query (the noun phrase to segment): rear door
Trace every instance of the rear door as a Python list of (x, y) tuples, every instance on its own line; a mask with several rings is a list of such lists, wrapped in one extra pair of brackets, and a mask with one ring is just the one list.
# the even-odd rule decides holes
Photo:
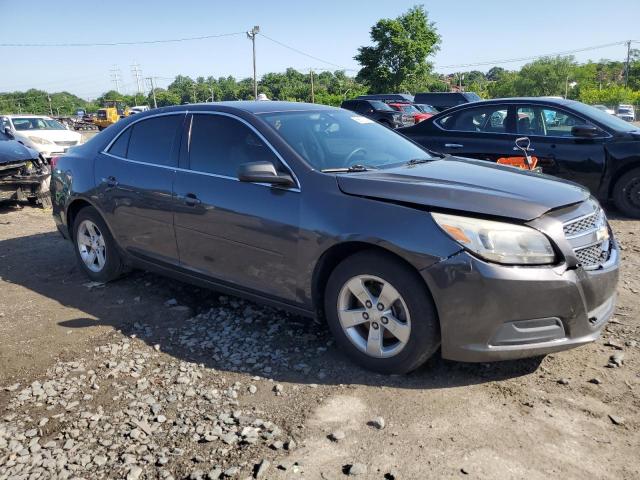
[(606, 156), (604, 144), (609, 135), (603, 131), (597, 138), (578, 138), (573, 136), (571, 132), (573, 126), (584, 125), (591, 125), (587, 120), (573, 113), (553, 105), (522, 104), (517, 106), (517, 132), (519, 136), (528, 136), (531, 141), (532, 154), (538, 158), (538, 164), (545, 173), (576, 182), (588, 188), (593, 194), (597, 194), (604, 171)]
[(101, 153), (95, 163), (95, 177), (98, 201), (108, 223), (120, 246), (133, 254), (168, 263), (178, 263), (178, 257), (173, 224), (173, 183), (178, 161), (179, 140), (186, 113), (174, 113), (145, 118), (133, 124), (123, 131), (105, 152)]
[(238, 181), (237, 172), (240, 164), (257, 161), (269, 161), (285, 172), (287, 168), (275, 152), (255, 129), (239, 118), (220, 113), (216, 114), (193, 114), (187, 139), (188, 167), (177, 172), (174, 188), (177, 200), (175, 226), (181, 264), (188, 269), (230, 285), (261, 292), (282, 299), (293, 301), (297, 299), (299, 215), (300, 207), (300, 190)]
[[(472, 107), (456, 111), (448, 115), (441, 117), (432, 124), (429, 132), (424, 137), (412, 135), (412, 138), (432, 150), (458, 156), (496, 162), (499, 157), (512, 156), (516, 136), (513, 132), (513, 105), (489, 105), (478, 107)], [(417, 126), (416, 131), (421, 130)]]

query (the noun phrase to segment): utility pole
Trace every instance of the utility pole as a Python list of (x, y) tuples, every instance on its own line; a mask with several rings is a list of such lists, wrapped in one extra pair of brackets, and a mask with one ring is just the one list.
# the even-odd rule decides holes
[(148, 77), (147, 79), (150, 83), (152, 95), (153, 96), (154, 108), (157, 108), (156, 94), (155, 89), (154, 82), (154, 78), (152, 77)]
[(120, 93), (120, 71), (117, 65), (113, 65), (113, 69), (110, 69), (111, 75), (111, 80), (115, 83), (116, 89), (117, 92)]
[(310, 69), (310, 73), (311, 91), (311, 103), (315, 103), (314, 90), (314, 74), (313, 69)]
[(142, 73), (140, 69), (140, 65), (137, 63), (135, 63), (131, 65), (132, 74), (134, 77), (136, 81), (137, 88), (136, 101), (136, 105), (137, 103), (137, 95), (142, 95), (143, 93), (142, 82)]
[(253, 59), (253, 81), (254, 99), (257, 100), (258, 93), (257, 90), (257, 83), (256, 62), (256, 58), (255, 39), (256, 35), (260, 32), (260, 26), (254, 26), (250, 31), (246, 32), (248, 38), (252, 41)]
[(193, 103), (197, 103), (196, 90), (196, 86), (194, 83), (193, 88)]
[(49, 105), (50, 115), (52, 116), (53, 114), (51, 98), (49, 94), (47, 94), (48, 101)]
[(630, 64), (630, 58), (631, 44), (631, 40), (630, 40), (626, 42), (627, 44), (627, 54), (625, 70), (625, 87), (629, 86), (628, 85), (628, 83)]
[(211, 97), (211, 101), (213, 104), (214, 100), (214, 92), (213, 87), (210, 87)]

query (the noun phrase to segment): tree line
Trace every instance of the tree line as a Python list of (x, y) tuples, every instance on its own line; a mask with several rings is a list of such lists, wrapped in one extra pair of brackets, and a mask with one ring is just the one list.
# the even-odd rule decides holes
[[(514, 71), (496, 66), (485, 72), (474, 70), (445, 75), (435, 72), (430, 58), (439, 50), (442, 40), (423, 6), (416, 6), (394, 19), (381, 19), (370, 29), (371, 45), (360, 47), (355, 59), (362, 66), (356, 76), (348, 76), (345, 71), (301, 72), (290, 67), (284, 72), (265, 73), (258, 81), (258, 91), (273, 100), (312, 102), (336, 106), (345, 99), (368, 93), (411, 93), (460, 89), (475, 92), (484, 98), (523, 96), (561, 96), (593, 104), (616, 105), (620, 103), (640, 104), (640, 50), (632, 50), (627, 73), (625, 61), (603, 60), (579, 64), (572, 56), (539, 58)], [(251, 78), (237, 79), (232, 76), (222, 77), (192, 77), (179, 75), (165, 88), (157, 88), (145, 94), (127, 95), (111, 90), (92, 101), (86, 101), (68, 92), (50, 93), (34, 89), (23, 92), (0, 93), (0, 113), (29, 113), (70, 115), (80, 108), (90, 112), (96, 111), (107, 100), (119, 100), (128, 105), (154, 105), (154, 97), (158, 107), (189, 103), (232, 100), (248, 100), (253, 98), (253, 82)]]

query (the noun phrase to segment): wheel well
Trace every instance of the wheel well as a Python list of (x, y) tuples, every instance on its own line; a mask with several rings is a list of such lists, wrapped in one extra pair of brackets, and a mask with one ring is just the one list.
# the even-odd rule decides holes
[(67, 210), (67, 229), (68, 227), (70, 237), (73, 239), (74, 232), (73, 226), (75, 219), (80, 211), (84, 208), (92, 206), (90, 203), (85, 200), (79, 199), (72, 202), (69, 206)]
[(625, 166), (618, 171), (612, 179), (609, 186), (608, 198), (612, 198), (614, 189), (616, 184), (622, 176), (631, 171), (635, 169), (640, 169), (640, 161), (636, 161), (638, 162), (631, 163)]
[(404, 264), (419, 277), (426, 288), (428, 288), (416, 268), (400, 256), (389, 250), (379, 246), (364, 242), (343, 242), (332, 247), (323, 254), (315, 267), (312, 279), (312, 299), (315, 312), (319, 317), (323, 317), (323, 301), (327, 282), (329, 277), (338, 264), (350, 256), (366, 250), (375, 251), (394, 258)]

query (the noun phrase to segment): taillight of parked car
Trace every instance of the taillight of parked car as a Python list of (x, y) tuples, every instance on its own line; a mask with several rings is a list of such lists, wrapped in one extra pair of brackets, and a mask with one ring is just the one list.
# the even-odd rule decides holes
[(49, 161), (51, 169), (53, 170), (56, 166), (60, 157), (58, 156), (54, 156), (52, 157), (51, 157), (50, 161)]

